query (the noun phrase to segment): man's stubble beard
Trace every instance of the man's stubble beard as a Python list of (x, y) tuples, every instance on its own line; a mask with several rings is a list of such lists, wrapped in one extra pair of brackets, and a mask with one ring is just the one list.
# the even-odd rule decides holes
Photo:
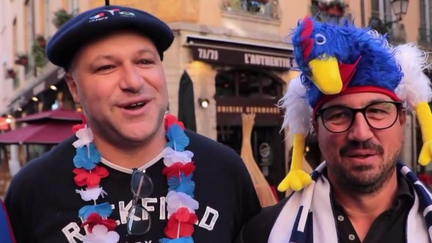
[(373, 174), (368, 173), (365, 177), (361, 177), (362, 170), (366, 172), (373, 167), (367, 166), (363, 166), (351, 167), (349, 170), (339, 164), (328, 163), (328, 169), (334, 177), (338, 186), (344, 191), (351, 194), (372, 194), (378, 192), (391, 177), (393, 173), (396, 168), (397, 158), (400, 151), (396, 151), (393, 155), (388, 157), (388, 160), (384, 163), (379, 165), (378, 172), (373, 172)]

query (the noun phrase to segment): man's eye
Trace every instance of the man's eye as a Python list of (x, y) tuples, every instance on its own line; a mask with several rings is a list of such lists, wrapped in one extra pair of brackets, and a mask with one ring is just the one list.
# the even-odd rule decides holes
[(114, 68), (114, 66), (112, 65), (104, 65), (106, 66), (102, 66), (98, 68), (97, 67), (97, 71), (101, 71), (108, 70), (112, 68)]
[(153, 64), (155, 63), (151, 60), (146, 59), (142, 59), (138, 62), (141, 64), (148, 65)]

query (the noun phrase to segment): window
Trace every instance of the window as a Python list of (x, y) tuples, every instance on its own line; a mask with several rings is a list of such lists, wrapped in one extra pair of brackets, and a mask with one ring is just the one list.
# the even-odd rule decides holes
[(50, 13), (51, 15), (49, 8), (50, 10), (49, 0), (41, 0), (45, 3), (43, 4), (44, 8), (43, 15), (42, 15), (45, 21), (45, 25), (44, 23), (45, 29), (45, 37), (49, 37), (50, 35), (50, 28), (51, 24), (50, 19)]
[(68, 12), (72, 13), (74, 16), (78, 14), (78, 5), (77, 0), (68, 0)]
[(41, 0), (42, 1), (39, 1), (38, 18), (38, 20), (40, 28), (40, 32), (38, 34), (44, 35), (45, 33), (45, 27), (46, 29), (45, 22), (45, 0)]
[[(12, 34), (13, 42), (11, 43), (14, 56), (17, 52), (18, 54), (18, 47), (17, 45), (18, 41), (17, 24), (17, 20), (18, 19), (14, 18), (12, 28)], [(19, 79), (17, 74), (15, 74), (15, 75), (12, 79), (12, 86), (14, 90), (18, 88), (19, 86)], [(14, 62), (15, 60), (15, 55), (13, 58)], [(13, 70), (16, 72), (14, 68)]]
[(277, 99), (282, 96), (282, 84), (275, 78), (265, 72), (253, 70), (244, 69), (235, 69), (230, 71), (220, 72), (216, 77), (216, 96), (220, 98), (229, 97), (254, 98), (262, 98)]
[(252, 1), (248, 0), (221, 0), (223, 8), (227, 11), (236, 13), (240, 13), (251, 14), (251, 15), (265, 17), (275, 19), (279, 19), (279, 9), (278, 0), (256, 0)]
[(34, 24), (33, 19), (33, 13), (32, 8), (34, 7), (33, 4), (35, 2), (27, 0), (25, 3), (24, 8), (23, 20), (24, 30), (24, 50), (22, 54), (26, 54), (29, 60), (29, 64), (24, 66), (25, 72), (26, 74), (32, 71), (31, 65), (32, 66), (31, 62), (33, 59), (29, 57), (32, 49), (33, 41)]
[(371, 4), (372, 14), (371, 12), (372, 17), (375, 17), (381, 19), (384, 23), (393, 21), (397, 19), (395, 15), (393, 13), (391, 6), (391, 0), (372, 0)]
[(432, 4), (432, 0), (420, 0), (420, 23), (419, 34), (419, 38), (421, 42), (431, 43), (431, 37), (432, 11), (431, 12)]
[(17, 44), (18, 42), (17, 24), (17, 20), (18, 19), (14, 18), (12, 28), (13, 40), (12, 44), (13, 48), (12, 47), (13, 51), (14, 54), (18, 52)]

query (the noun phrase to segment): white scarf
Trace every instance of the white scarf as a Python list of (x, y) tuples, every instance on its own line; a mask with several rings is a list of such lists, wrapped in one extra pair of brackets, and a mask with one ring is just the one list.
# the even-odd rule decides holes
[[(330, 198), (330, 183), (322, 173), (326, 167), (326, 163), (324, 161), (312, 174), (312, 183), (301, 191), (293, 193), (281, 211), (271, 231), (269, 238), (268, 243), (329, 243), (338, 242), (338, 238)], [(415, 199), (414, 204), (408, 215), (407, 224), (407, 243), (430, 243), (432, 239), (432, 195), (418, 179), (410, 169), (402, 163), (398, 162), (397, 167), (399, 171), (415, 189)], [(309, 240), (313, 238), (313, 242), (306, 242), (306, 233), (312, 230), (305, 230), (309, 227), (313, 227), (313, 236), (308, 236)]]

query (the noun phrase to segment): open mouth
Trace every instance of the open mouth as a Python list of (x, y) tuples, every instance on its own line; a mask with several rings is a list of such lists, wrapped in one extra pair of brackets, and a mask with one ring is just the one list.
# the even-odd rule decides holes
[(131, 104), (124, 107), (124, 109), (131, 110), (136, 110), (142, 108), (144, 106), (145, 106), (146, 103), (144, 102), (137, 102), (132, 104)]

